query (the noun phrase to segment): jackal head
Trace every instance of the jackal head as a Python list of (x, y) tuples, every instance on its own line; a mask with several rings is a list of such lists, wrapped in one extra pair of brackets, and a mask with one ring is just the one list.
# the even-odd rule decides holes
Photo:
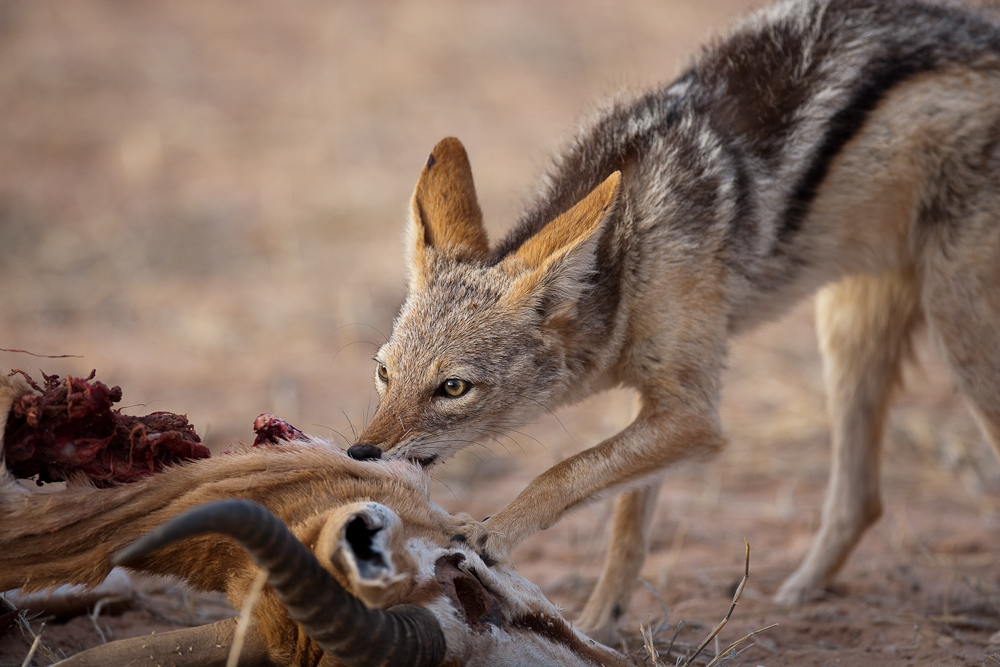
[(575, 334), (578, 299), (591, 283), (600, 232), (619, 198), (621, 174), (615, 172), (577, 204), (542, 227), (517, 248), (503, 257), (492, 257), (466, 151), (457, 139), (447, 138), (438, 143), (421, 172), (412, 198), (409, 249), (409, 293), (394, 323), (391, 337), (376, 353), (375, 383), (380, 400), (373, 418), (349, 453), (356, 458), (407, 458), (425, 465), (440, 461), (468, 445), (507, 430), (564, 395), (572, 376), (567, 371), (567, 345)]

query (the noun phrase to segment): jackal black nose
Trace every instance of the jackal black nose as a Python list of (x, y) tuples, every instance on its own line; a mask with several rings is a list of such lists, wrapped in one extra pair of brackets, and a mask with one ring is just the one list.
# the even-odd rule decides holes
[(376, 446), (368, 444), (357, 444), (352, 446), (347, 450), (347, 454), (352, 458), (358, 460), (366, 460), (381, 459), (382, 451)]

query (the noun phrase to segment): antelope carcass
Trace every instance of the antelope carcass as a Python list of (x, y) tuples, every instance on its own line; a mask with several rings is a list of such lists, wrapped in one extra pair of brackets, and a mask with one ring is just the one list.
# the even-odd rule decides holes
[[(329, 443), (312, 438), (265, 447), (241, 447), (232, 453), (169, 467), (139, 481), (105, 489), (71, 483), (65, 490), (47, 494), (30, 493), (4, 469), (0, 471), (0, 589), (40, 590), (63, 584), (98, 585), (119, 561), (134, 571), (179, 577), (198, 590), (224, 592), (235, 608), (243, 610), (258, 574), (265, 571), (267, 584), (252, 606), (239, 664), (263, 666), (490, 665), (629, 665), (628, 659), (575, 631), (533, 584), (506, 568), (490, 568), (464, 543), (451, 541), (450, 516), (430, 501), (426, 474), (408, 462), (357, 462)], [(105, 644), (68, 658), (63, 665), (225, 665), (235, 638), (237, 618), (209, 625)], [(0, 381), (0, 434), (17, 390)]]

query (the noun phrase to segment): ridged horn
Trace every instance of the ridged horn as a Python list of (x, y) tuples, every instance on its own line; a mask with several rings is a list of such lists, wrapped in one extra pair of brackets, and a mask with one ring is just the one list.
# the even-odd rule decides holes
[(370, 608), (341, 586), (316, 558), (288, 529), (280, 519), (259, 504), (244, 500), (225, 500), (211, 503), (187, 512), (160, 526), (119, 552), (114, 559), (115, 564), (126, 565), (172, 542), (207, 533), (220, 533), (233, 539), (245, 549), (259, 568), (267, 571), (267, 581), (292, 618), (324, 651), (349, 667), (379, 667), (385, 665), (410, 665), (414, 667), (437, 667), (444, 658), (446, 646), (443, 632), (436, 618), (425, 608), (413, 605), (399, 605), (387, 610)]

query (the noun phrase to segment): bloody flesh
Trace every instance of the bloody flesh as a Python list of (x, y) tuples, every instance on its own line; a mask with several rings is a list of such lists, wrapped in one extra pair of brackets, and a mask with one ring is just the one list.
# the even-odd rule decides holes
[(3, 436), (3, 448), (7, 469), (18, 478), (35, 478), (38, 483), (61, 481), (83, 476), (99, 487), (132, 482), (152, 474), (171, 464), (185, 460), (207, 458), (211, 455), (185, 416), (166, 412), (156, 412), (143, 416), (124, 415), (112, 405), (121, 401), (123, 391), (117, 386), (110, 388), (95, 379), (95, 371), (86, 378), (67, 377), (64, 381), (55, 375), (43, 375), (43, 387), (22, 371), (11, 371), (23, 376), (35, 391), (14, 399)]

